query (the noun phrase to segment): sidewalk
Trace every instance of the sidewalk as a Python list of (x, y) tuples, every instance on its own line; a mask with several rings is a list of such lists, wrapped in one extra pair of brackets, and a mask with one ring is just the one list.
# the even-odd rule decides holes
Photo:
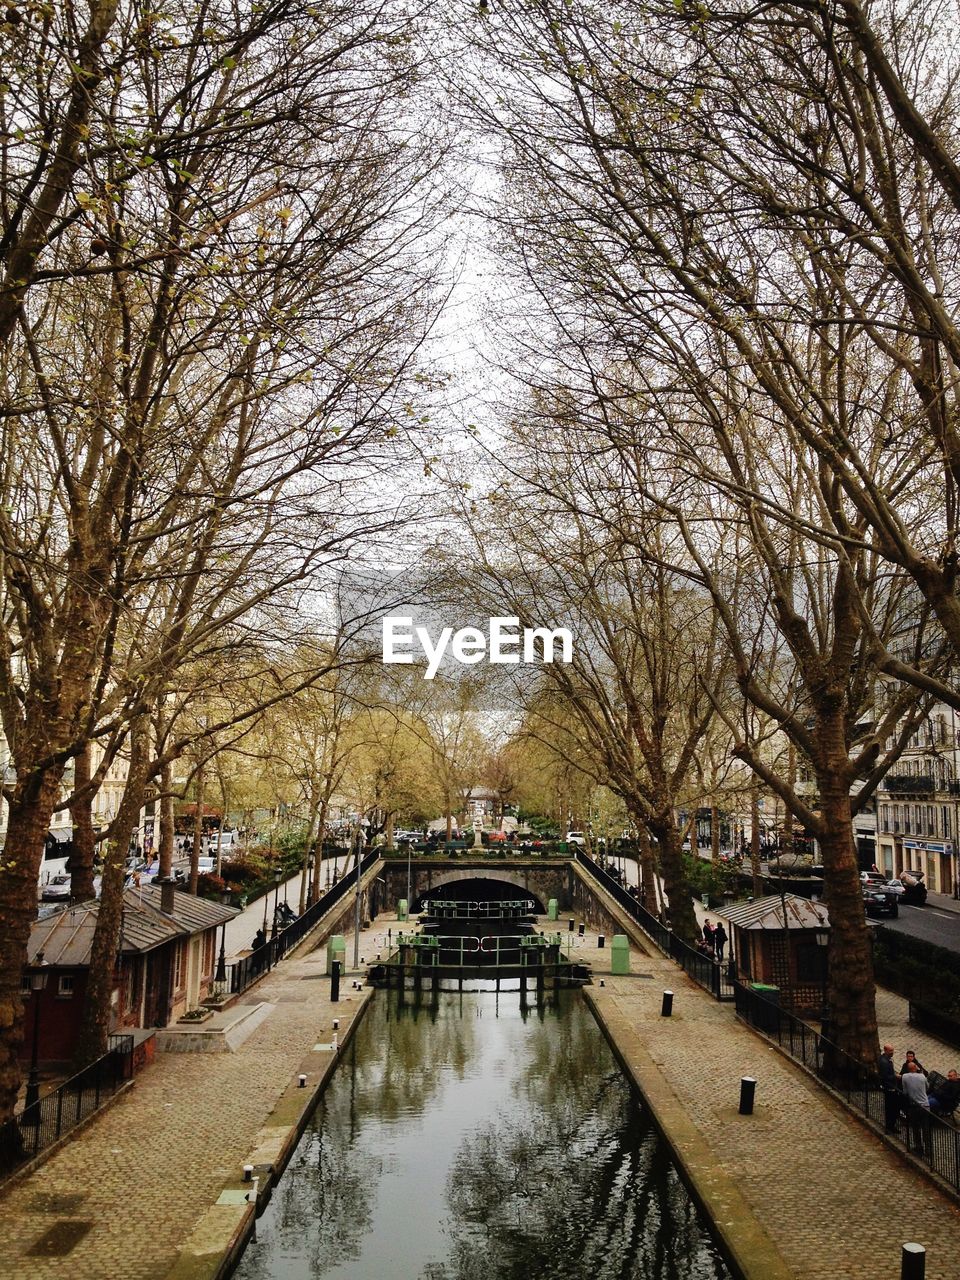
[[(598, 951), (589, 938), (577, 958), (593, 962), (594, 983), (587, 994), (661, 1126), (665, 1129), (686, 1174), (708, 1205), (746, 1275), (762, 1280), (791, 1276), (799, 1280), (872, 1280), (899, 1275), (901, 1244), (913, 1240), (927, 1247), (926, 1280), (956, 1280), (960, 1250), (960, 1207), (845, 1109), (766, 1040), (736, 1020), (732, 1007), (715, 1001), (650, 944), (648, 955), (631, 950), (631, 977), (611, 977), (608, 950)], [(884, 992), (879, 1006), (885, 1035), (900, 1052), (914, 1047), (926, 1066), (953, 1062), (956, 1052), (906, 1027), (906, 1001)], [(738, 1115), (740, 1078), (747, 1075), (758, 1082), (753, 1116)], [(672, 1017), (659, 1016), (663, 989), (675, 992)]]
[[(287, 902), (294, 912), (299, 913), (301, 874), (300, 870), (279, 885), (279, 891), (272, 887), (269, 892), (251, 903), (227, 924), (225, 948), (227, 962), (235, 960), (249, 953), (253, 938), (258, 929), (264, 928), (269, 938), (271, 930), (275, 901)], [(353, 862), (349, 855), (326, 859), (314, 869), (314, 876), (320, 876), (321, 889), (326, 889), (328, 878), (332, 881), (334, 867), (340, 877)]]
[[(162, 1280), (172, 1270), (195, 1228), (228, 1185), (237, 1185), (244, 1162), (259, 1163), (258, 1152), (276, 1142), (276, 1119), (271, 1120), (285, 1091), (296, 1090), (297, 1073), (307, 1070), (312, 1084), (333, 1054), (316, 1049), (331, 1042), (333, 1016), (340, 1019), (340, 1042), (369, 995), (352, 990), (350, 969), (342, 982), (340, 1002), (332, 1006), (323, 948), (288, 957), (240, 1000), (240, 1006), (259, 1006), (250, 1035), (230, 1053), (160, 1053), (129, 1090), (33, 1173), (0, 1192), (0, 1272), (5, 1280), (53, 1280), (67, 1273), (75, 1280)], [(388, 920), (383, 916), (363, 936), (364, 954), (375, 954), (384, 943)], [(201, 1266), (192, 1274), (212, 1274)]]

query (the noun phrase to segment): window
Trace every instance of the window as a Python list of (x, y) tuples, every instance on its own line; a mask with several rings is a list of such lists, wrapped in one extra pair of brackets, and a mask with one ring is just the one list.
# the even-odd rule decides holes
[(886, 804), (881, 804), (880, 809), (880, 826), (882, 830), (889, 830), (889, 806)]
[(74, 993), (74, 975), (70, 974), (59, 975), (57, 993), (57, 997), (63, 999), (69, 999), (73, 997)]
[(173, 988), (175, 991), (180, 989), (182, 985), (182, 977), (184, 944), (180, 942), (175, 943), (173, 971)]
[(829, 948), (812, 943), (803, 942), (798, 945), (796, 953), (797, 971), (798, 982), (818, 985), (826, 981), (827, 969), (827, 955)]

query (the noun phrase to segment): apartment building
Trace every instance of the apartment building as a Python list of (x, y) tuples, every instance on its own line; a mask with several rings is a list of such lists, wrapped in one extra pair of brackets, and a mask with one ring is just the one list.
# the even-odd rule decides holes
[(894, 769), (887, 776), (877, 791), (877, 864), (888, 876), (900, 875), (902, 871), (923, 872), (929, 891), (953, 895), (960, 890), (958, 867), (958, 815), (960, 799), (960, 716), (951, 708), (939, 703), (911, 740)]

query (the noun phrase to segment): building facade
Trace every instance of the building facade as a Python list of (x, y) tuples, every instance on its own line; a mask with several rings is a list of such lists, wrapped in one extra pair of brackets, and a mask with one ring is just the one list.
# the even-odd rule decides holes
[(889, 876), (922, 872), (929, 891), (956, 896), (960, 887), (958, 876), (958, 814), (960, 803), (960, 717), (956, 711), (939, 703), (911, 740), (897, 764), (877, 789), (877, 866)]

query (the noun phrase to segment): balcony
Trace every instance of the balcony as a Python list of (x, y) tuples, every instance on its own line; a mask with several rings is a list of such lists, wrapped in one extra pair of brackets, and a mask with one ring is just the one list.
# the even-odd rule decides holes
[(931, 775), (889, 774), (881, 784), (881, 788), (889, 792), (899, 794), (932, 794), (935, 790), (935, 778)]

